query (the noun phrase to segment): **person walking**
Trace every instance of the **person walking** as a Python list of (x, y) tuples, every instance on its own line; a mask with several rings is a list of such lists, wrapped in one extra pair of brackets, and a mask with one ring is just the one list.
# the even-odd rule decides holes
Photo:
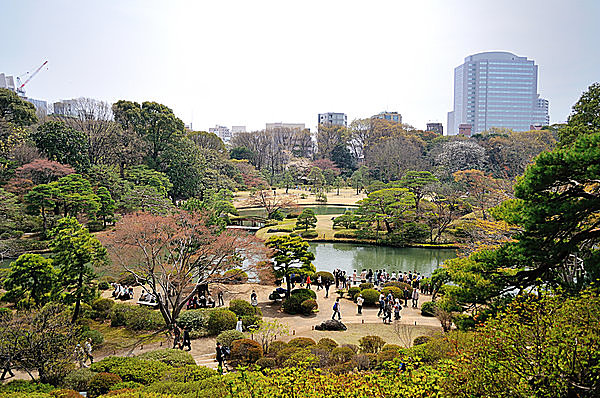
[(236, 324), (236, 328), (235, 329), (240, 332), (243, 332), (243, 323), (240, 316), (239, 316)]
[(340, 300), (341, 299), (337, 298), (333, 306), (333, 312), (332, 319), (335, 319), (336, 314), (338, 315), (338, 319), (341, 320), (340, 305)]
[(85, 368), (89, 367), (85, 364), (85, 353), (82, 346), (78, 343), (76, 346), (75, 351), (75, 357), (79, 364), (80, 368)]
[(401, 308), (402, 308), (398, 300), (394, 305), (394, 310), (395, 320), (400, 320), (401, 316), (400, 315)]
[(173, 336), (174, 340), (173, 345), (173, 349), (177, 348), (180, 342), (181, 332), (181, 331), (177, 325), (178, 324), (174, 324), (173, 327)]
[(11, 376), (9, 377), (13, 377), (15, 376), (11, 369), (11, 358), (9, 354), (7, 354), (0, 357), (0, 360), (2, 364), (2, 368), (3, 372), (1, 378), (0, 376), (0, 380), (4, 380), (5, 378), (7, 373)]
[(322, 281), (322, 276), (320, 275), (319, 274), (316, 280), (317, 289), (316, 289), (317, 291), (323, 288)]
[(220, 374), (223, 374), (224, 354), (224, 352), (220, 342), (217, 342), (216, 347), (216, 359), (218, 363), (218, 370)]
[(329, 293), (329, 289), (331, 285), (331, 282), (328, 280), (326, 280), (324, 285), (325, 287), (325, 289), (326, 293), (325, 298), (328, 298)]
[(386, 323), (391, 323), (392, 310), (392, 306), (390, 301), (387, 301), (385, 305), (384, 312), (384, 316), (383, 320), (384, 324)]
[(94, 360), (92, 353), (93, 349), (92, 348), (92, 339), (90, 338), (88, 338), (85, 343), (84, 346), (86, 360), (88, 359), (90, 360), (90, 364), (93, 364), (93, 358)]
[(218, 306), (224, 306), (223, 293), (222, 291), (219, 291), (217, 295), (218, 301)]
[(181, 348), (182, 349), (185, 347), (189, 348), (187, 350), (187, 351), (191, 351), (191, 341), (190, 337), (189, 326), (186, 326), (183, 331), (183, 336)]
[(379, 310), (377, 315), (379, 318), (382, 314), (383, 315), (385, 307), (384, 295), (381, 293), (380, 292), (379, 299)]
[(252, 290), (251, 297), (250, 296), (251, 305), (255, 308), (255, 312), (256, 312), (256, 308), (258, 304), (257, 298), (257, 294), (256, 294), (255, 290)]
[(419, 292), (418, 288), (413, 288), (412, 299), (412, 308), (418, 308)]
[(311, 282), (312, 282), (309, 274), (306, 278), (306, 287), (307, 289), (311, 289)]
[(358, 314), (361, 315), (362, 315), (362, 309), (364, 301), (364, 299), (362, 296), (362, 294), (359, 294), (359, 295), (356, 302), (357, 302)]

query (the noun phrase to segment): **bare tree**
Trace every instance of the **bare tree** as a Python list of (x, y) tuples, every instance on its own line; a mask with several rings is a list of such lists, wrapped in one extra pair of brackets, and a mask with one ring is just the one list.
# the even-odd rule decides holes
[(269, 190), (258, 190), (253, 192), (245, 202), (246, 205), (258, 207), (262, 207), (266, 210), (268, 219), (270, 219), (277, 211), (289, 209), (297, 206), (295, 199), (295, 195), (285, 194), (275, 194)]

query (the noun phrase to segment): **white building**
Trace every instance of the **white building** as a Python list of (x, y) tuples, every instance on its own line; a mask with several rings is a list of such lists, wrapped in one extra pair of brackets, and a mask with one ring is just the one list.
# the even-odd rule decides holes
[(318, 125), (330, 125), (342, 126), (347, 127), (347, 115), (344, 113), (329, 112), (327, 113), (318, 114)]
[(266, 123), (266, 129), (267, 131), (274, 130), (280, 130), (287, 129), (292, 130), (301, 131), (305, 129), (305, 124), (303, 123), (288, 123), (276, 122), (274, 123)]
[(231, 131), (228, 127), (224, 126), (217, 125), (213, 128), (209, 128), (209, 132), (212, 133), (216, 134), (225, 144), (228, 144), (231, 140), (232, 136), (232, 132)]

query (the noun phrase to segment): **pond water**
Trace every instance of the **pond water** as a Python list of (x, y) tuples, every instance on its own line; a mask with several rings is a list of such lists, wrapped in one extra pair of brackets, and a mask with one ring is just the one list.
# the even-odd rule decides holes
[(384, 269), (388, 272), (418, 271), (423, 275), (428, 276), (446, 260), (456, 257), (456, 251), (451, 249), (409, 248), (403, 248), (347, 243), (331, 243), (311, 242), (309, 250), (315, 254), (315, 259), (313, 263), (318, 271), (332, 271), (337, 268), (345, 270), (350, 276), (355, 269), (359, 274), (362, 269)]

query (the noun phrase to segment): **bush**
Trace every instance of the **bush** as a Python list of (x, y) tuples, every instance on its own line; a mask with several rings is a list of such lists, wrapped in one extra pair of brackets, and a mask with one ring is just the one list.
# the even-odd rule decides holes
[(50, 394), (51, 397), (58, 398), (83, 398), (83, 396), (78, 392), (74, 390), (70, 389), (59, 389), (52, 391)]
[(345, 231), (341, 231), (334, 233), (334, 238), (347, 238), (351, 239), (353, 238), (357, 238), (357, 231), (349, 230)]
[(300, 232), (300, 236), (304, 237), (302, 238), (310, 239), (317, 238), (318, 236), (318, 232), (317, 234), (316, 230), (306, 230), (308, 231), (304, 231)]
[(233, 269), (226, 271), (223, 275), (227, 280), (228, 281), (224, 283), (238, 284), (242, 284), (247, 282), (248, 281), (248, 277), (247, 273), (240, 269)]
[(413, 341), (413, 346), (417, 346), (420, 345), (425, 344), (431, 340), (431, 337), (429, 336), (417, 336)]
[(361, 291), (360, 287), (353, 286), (349, 288), (348, 289), (347, 296), (350, 300), (354, 300), (355, 298)]
[(381, 350), (383, 351), (390, 350), (398, 351), (403, 348), (402, 347), (398, 345), (394, 344), (385, 344)]
[(112, 299), (104, 298), (98, 298), (93, 300), (91, 305), (92, 309), (91, 318), (99, 320), (103, 320), (109, 317), (111, 310), (115, 303)]
[(147, 385), (160, 380), (162, 375), (173, 369), (172, 367), (164, 363), (157, 361), (142, 360), (136, 357), (118, 357), (110, 356), (98, 362), (93, 363), (90, 367), (94, 372), (108, 372), (113, 373), (119, 376), (125, 381), (132, 381)]
[(397, 298), (403, 300), (404, 298), (404, 292), (400, 288), (393, 286), (389, 286), (381, 289), (381, 293), (385, 296), (387, 297), (390, 292), (394, 298)]
[(338, 347), (338, 343), (332, 339), (328, 338), (321, 338), (317, 344), (317, 347), (322, 348), (328, 351), (331, 351), (337, 347)]
[(205, 380), (218, 375), (218, 373), (214, 370), (203, 366), (191, 365), (186, 365), (186, 366), (178, 368), (173, 369), (165, 374), (162, 379), (166, 381), (183, 382), (187, 382), (200, 381)]
[(285, 367), (308, 368), (317, 368), (321, 360), (308, 349), (297, 348), (295, 352), (294, 352), (285, 360), (283, 364)]
[(273, 357), (275, 356), (281, 351), (286, 348), (288, 348), (288, 344), (282, 341), (277, 340), (272, 342), (271, 342), (268, 347), (268, 355)]
[(116, 384), (122, 382), (122, 378), (115, 374), (106, 372), (102, 372), (93, 376), (89, 384), (89, 388), (88, 392), (89, 396), (93, 398), (109, 392), (111, 387)]
[(220, 333), (217, 337), (216, 341), (221, 343), (222, 345), (226, 347), (230, 347), (232, 346), (232, 342), (236, 340), (242, 339), (244, 338), (244, 334), (234, 329), (230, 330), (227, 330)]
[(297, 296), (301, 296), (305, 298), (306, 299), (310, 298), (315, 299), (317, 298), (316, 293), (316, 292), (310, 289), (300, 288), (296, 289), (295, 289), (290, 292), (290, 295)]
[(20, 392), (25, 393), (47, 393), (53, 390), (54, 388), (51, 384), (39, 383), (33, 381), (25, 380), (13, 380), (4, 385), (0, 384), (0, 393), (16, 393)]
[(424, 316), (433, 317), (435, 314), (435, 310), (436, 306), (435, 302), (430, 301), (428, 302), (424, 302), (421, 306), (421, 315)]
[(208, 328), (208, 323), (209, 315), (212, 310), (206, 309), (197, 309), (191, 310), (183, 311), (179, 316), (176, 322), (180, 327), (184, 328), (188, 328), (193, 331), (206, 331)]
[(311, 275), (311, 279), (316, 285), (316, 283), (318, 276), (321, 276), (321, 283), (324, 285), (328, 280), (330, 284), (334, 284), (335, 283), (335, 279), (332, 273), (325, 271), (317, 271), (312, 277)]
[(373, 283), (369, 283), (367, 282), (368, 283), (363, 283), (359, 284), (359, 289), (362, 290), (369, 289), (373, 289), (374, 287)]
[(333, 366), (330, 369), (331, 372), (338, 375), (352, 372), (354, 370), (355, 364), (351, 361), (349, 361), (344, 363)]
[(362, 295), (364, 300), (364, 304), (363, 305), (367, 306), (371, 306), (378, 305), (378, 303), (380, 292), (374, 289), (365, 289), (360, 292)]
[(266, 357), (263, 357), (258, 359), (255, 363), (261, 370), (264, 369), (271, 369), (276, 367), (276, 363), (274, 359)]
[(233, 312), (238, 316), (256, 315), (259, 309), (254, 307), (248, 302), (244, 300), (234, 299), (230, 301), (229, 310)]
[(318, 308), (318, 304), (316, 300), (312, 299), (307, 299), (301, 303), (302, 313), (305, 315), (309, 315), (314, 313)]
[(380, 366), (385, 362), (389, 361), (393, 361), (396, 357), (400, 356), (400, 353), (396, 350), (383, 350), (377, 354), (377, 365)]
[(225, 309), (216, 309), (211, 311), (210, 311), (208, 319), (207, 326), (208, 332), (212, 335), (217, 335), (223, 331), (228, 330), (234, 329), (236, 325), (237, 321), (236, 314), (229, 310)]
[(369, 336), (364, 336), (359, 340), (359, 344), (360, 348), (363, 353), (378, 353), (385, 344), (385, 341), (381, 337), (372, 335), (367, 335)]
[(256, 362), (260, 358), (263, 356), (263, 352), (261, 344), (253, 340), (249, 339), (241, 339), (233, 342), (231, 349), (231, 359), (232, 363), (244, 365)]
[(98, 284), (98, 289), (104, 291), (109, 290), (110, 288), (110, 284), (106, 281), (100, 281)]
[(304, 309), (302, 308), (302, 304), (305, 300), (312, 299), (316, 299), (316, 293), (309, 289), (295, 289), (290, 293), (290, 297), (284, 300), (282, 304), (282, 308), (286, 313), (294, 315), (300, 313), (304, 313)]
[(130, 273), (129, 272), (125, 272), (121, 274), (120, 274), (118, 279), (118, 283), (121, 285), (128, 286), (136, 286), (137, 284), (136, 278)]
[(95, 373), (88, 368), (81, 368), (68, 373), (65, 377), (63, 381), (65, 387), (70, 388), (77, 391), (88, 391), (90, 381), (94, 377)]
[(111, 387), (111, 392), (117, 390), (127, 389), (134, 390), (142, 388), (143, 386), (142, 384), (135, 382), (130, 381), (128, 382), (121, 382), (116, 384)]
[(458, 315), (453, 316), (453, 321), (454, 323), (460, 331), (468, 331), (474, 329), (476, 324), (474, 319), (471, 315), (465, 314), (456, 314)]
[(410, 294), (412, 294), (413, 289), (411, 285), (407, 283), (396, 281), (389, 281), (384, 284), (383, 287), (392, 287), (390, 286), (396, 287), (403, 291), (405, 287), (408, 288)]
[(160, 312), (150, 309), (146, 307), (134, 307), (134, 310), (129, 313), (125, 323), (127, 328), (131, 330), (137, 331), (148, 330), (157, 330), (165, 327), (165, 323), (163, 318)]
[(312, 338), (302, 337), (297, 337), (292, 339), (288, 342), (288, 346), (290, 347), (294, 347), (305, 348), (316, 345), (316, 343)]
[(190, 353), (175, 349), (160, 349), (156, 350), (147, 352), (137, 355), (136, 357), (142, 360), (147, 360), (158, 361), (164, 363), (173, 367), (178, 368), (188, 365), (196, 365), (195, 361)]
[(334, 365), (344, 363), (351, 360), (355, 356), (355, 352), (351, 348), (347, 347), (338, 347), (333, 349), (331, 353), (330, 360), (331, 364)]
[(112, 306), (110, 313), (111, 325), (112, 327), (125, 326), (130, 314), (134, 311), (136, 307), (126, 304), (121, 303), (117, 303)]
[[(104, 342), (104, 338), (103, 334), (99, 331), (91, 329), (89, 330), (85, 331), (81, 334), (82, 339), (86, 340), (89, 338), (93, 339), (92, 340), (92, 345), (93, 347), (97, 347), (101, 346)], [(79, 390), (82, 391), (84, 390)]]
[(242, 323), (244, 328), (247, 329), (252, 326), (256, 326), (260, 324), (262, 321), (262, 317), (258, 315), (246, 315), (248, 316), (243, 316), (241, 317)]

